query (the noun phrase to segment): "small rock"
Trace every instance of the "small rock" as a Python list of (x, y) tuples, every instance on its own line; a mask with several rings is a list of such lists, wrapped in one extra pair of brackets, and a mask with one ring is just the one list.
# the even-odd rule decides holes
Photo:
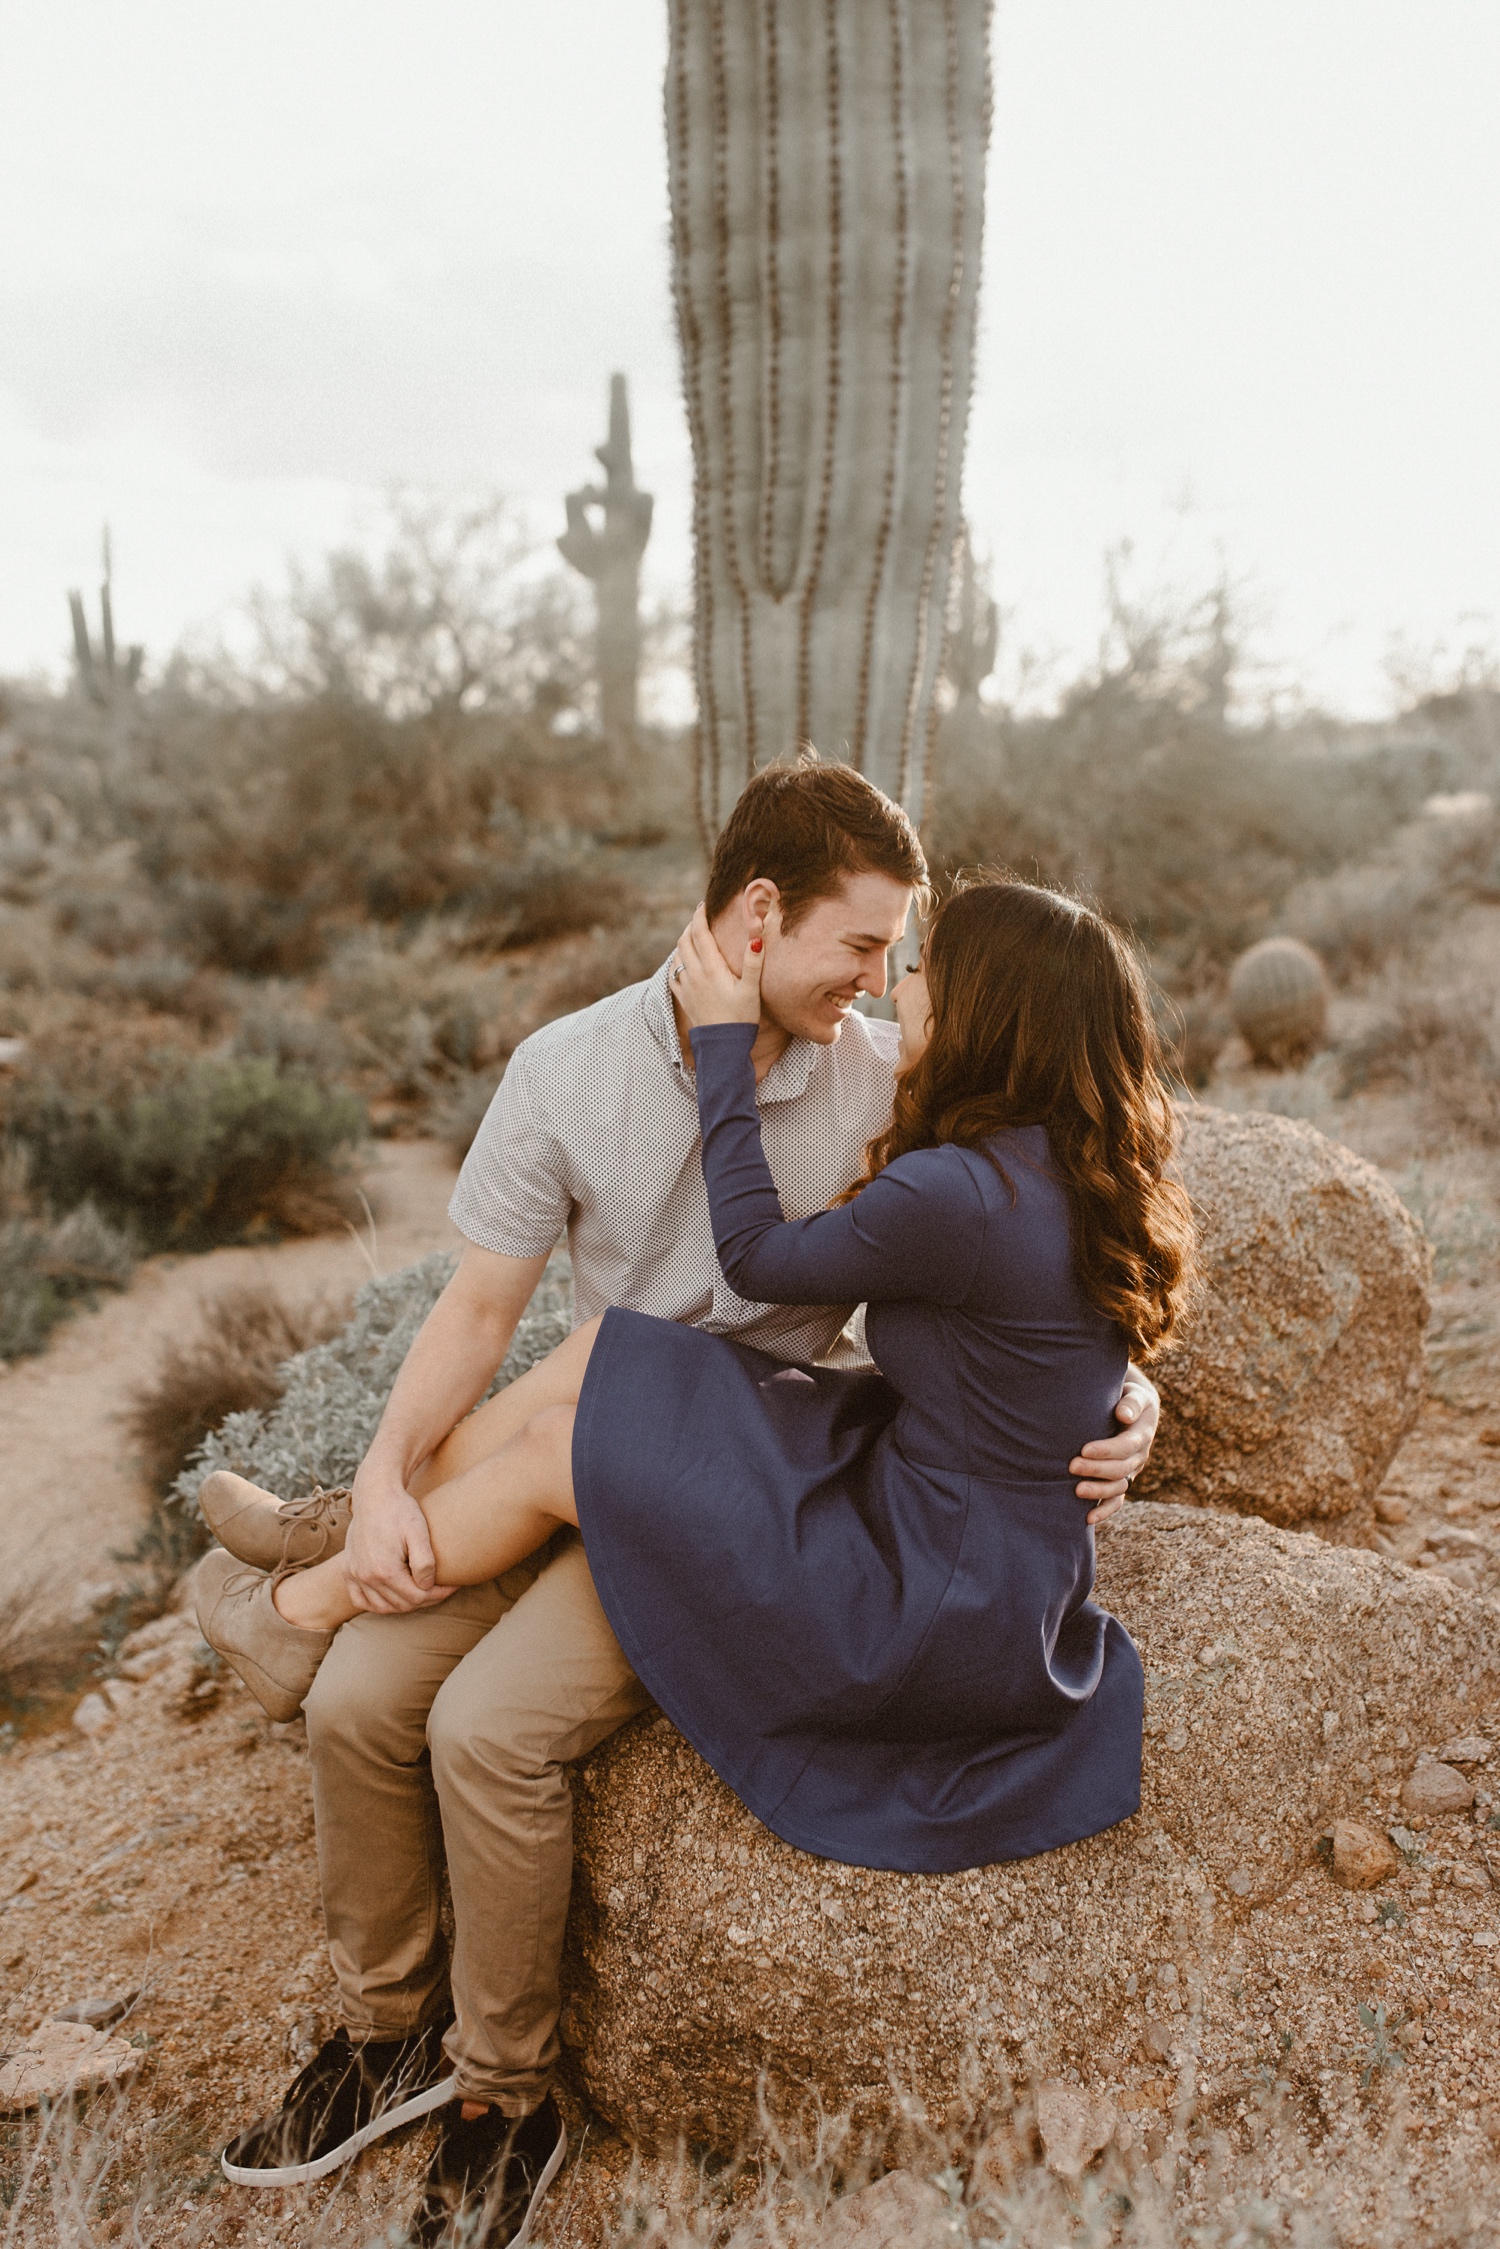
[(833, 2204), (807, 2238), (818, 2249), (933, 2249), (953, 2238), (946, 2199), (936, 2186), (902, 2169)]
[(1048, 2169), (1064, 2180), (1078, 2180), (1089, 2163), (1113, 2138), (1119, 2122), (1117, 2109), (1107, 2096), (1091, 2094), (1070, 2083), (1055, 2081), (1042, 2084), (1036, 2099), (1037, 2125)]
[(1231, 1872), (1228, 1878), (1228, 1886), (1232, 1894), (1238, 1897), (1244, 1897), (1249, 1895), (1255, 1880), (1249, 1869), (1239, 1868)]
[(120, 1644), (120, 1652), (123, 1658), (133, 1659), (139, 1655), (185, 1639), (196, 1641), (197, 1633), (194, 1619), (180, 1614), (169, 1613), (153, 1619), (130, 1633)]
[(114, 1715), (103, 1695), (97, 1692), (90, 1692), (84, 1696), (72, 1714), (72, 1725), (87, 1737), (96, 1736), (110, 1725)]
[(1394, 1525), (1406, 1522), (1411, 1509), (1407, 1500), (1398, 1496), (1385, 1494), (1375, 1497), (1374, 1510), (1377, 1520), (1382, 1523)]
[(90, 1995), (58, 2011), (52, 2019), (58, 2022), (82, 2024), (93, 2029), (107, 2029), (127, 2014), (140, 1996), (139, 1987), (133, 1987), (123, 1991)]
[(43, 2024), (11, 2050), (0, 2069), (0, 2112), (17, 2115), (79, 2092), (125, 2081), (139, 2068), (144, 2057), (142, 2051), (100, 2030), (77, 2023), (56, 2021)]
[(1457, 1738), (1443, 1745), (1436, 1754), (1439, 1760), (1449, 1765), (1483, 1764), (1488, 1762), (1493, 1754), (1493, 1744), (1482, 1736), (1466, 1736)]
[(130, 1683), (122, 1679), (112, 1677), (102, 1682), (101, 1691), (112, 1712), (118, 1715), (128, 1710), (135, 1697), (135, 1689)]
[(24, 1946), (12, 1946), (6, 1950), (0, 1963), (8, 1971), (12, 1971), (23, 1964), (26, 1956)]
[(1464, 1811), (1472, 1805), (1475, 1792), (1473, 1784), (1451, 1766), (1431, 1760), (1418, 1765), (1402, 1787), (1401, 1802), (1407, 1811), (1419, 1816)]
[(121, 1659), (118, 1669), (122, 1678), (135, 1682), (142, 1682), (148, 1680), (173, 1662), (176, 1651), (170, 1643), (159, 1643)]
[(1334, 1822), (1332, 1832), (1332, 1866), (1335, 1880), (1346, 1889), (1363, 1890), (1373, 1888), (1396, 1870), (1400, 1863), (1398, 1854), (1384, 1836), (1361, 1822), (1341, 1819)]
[(1143, 2049), (1148, 2060), (1165, 2061), (1170, 2059), (1173, 2043), (1173, 2034), (1169, 2025), (1161, 2022), (1152, 2022), (1147, 2025), (1142, 2041)]
[(120, 1589), (115, 1581), (101, 1581), (82, 1582), (75, 1588), (70, 1606), (70, 1621), (76, 1625), (86, 1625), (114, 1600)]

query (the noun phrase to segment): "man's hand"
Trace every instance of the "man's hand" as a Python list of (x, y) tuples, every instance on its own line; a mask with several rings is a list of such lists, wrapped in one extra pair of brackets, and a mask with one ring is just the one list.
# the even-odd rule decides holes
[(384, 1470), (369, 1456), (354, 1479), (352, 1518), (345, 1548), (350, 1592), (371, 1612), (393, 1614), (437, 1605), (455, 1589), (437, 1586), (434, 1556), (423, 1511), (394, 1472)]
[(1129, 1367), (1114, 1417), (1122, 1426), (1122, 1433), (1109, 1439), (1090, 1441), (1069, 1464), (1069, 1473), (1082, 1479), (1076, 1486), (1078, 1498), (1093, 1502), (1087, 1521), (1095, 1525), (1107, 1520), (1124, 1505), (1129, 1485), (1147, 1463), (1160, 1415), (1160, 1397), (1153, 1384), (1135, 1367)]

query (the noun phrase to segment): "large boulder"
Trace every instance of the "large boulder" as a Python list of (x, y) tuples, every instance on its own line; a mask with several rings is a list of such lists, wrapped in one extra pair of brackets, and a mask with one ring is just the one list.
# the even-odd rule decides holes
[(1246, 1518), (1150, 1504), (1133, 1507), (1101, 1542), (1100, 1595), (1131, 1629), (1148, 1668), (1146, 1771), (1141, 1814), (1104, 1835), (1033, 1860), (948, 1876), (911, 1876), (846, 1868), (783, 1845), (749, 1814), (665, 1719), (646, 1717), (587, 1760), (577, 1786), (577, 1874), (567, 1962), (564, 2034), (585, 2092), (606, 2117), (648, 2143), (684, 2134), (726, 2147), (754, 2128), (762, 2073), (778, 2105), (809, 2096), (870, 2126), (889, 2113), (892, 2072), (939, 2112), (958, 2091), (969, 2041), (996, 2090), (1005, 2071), (1045, 2078), (1116, 2079), (1158, 2026), (1144, 2020), (1136, 1994), (1149, 1966), (1169, 1991), (1199, 1989), (1201, 2039), (1213, 2045), (1213, 2006), (1232, 2002), (1202, 1967), (1248, 1914), (1303, 1875), (1330, 1820), (1363, 1803), (1382, 1764), (1400, 1768), (1500, 1689), (1496, 1609), (1440, 1578)]
[(1255, 1514), (1282, 1525), (1313, 1525), (1336, 1540), (1361, 1541), (1371, 1527), (1373, 1494), (1421, 1405), (1429, 1256), (1420, 1228), (1379, 1171), (1306, 1124), (1264, 1114), (1234, 1114), (1205, 1107), (1185, 1109), (1180, 1169), (1198, 1218), (1205, 1287), (1181, 1346), (1165, 1355), (1157, 1375), (1164, 1406), (1161, 1429), (1140, 1495)]

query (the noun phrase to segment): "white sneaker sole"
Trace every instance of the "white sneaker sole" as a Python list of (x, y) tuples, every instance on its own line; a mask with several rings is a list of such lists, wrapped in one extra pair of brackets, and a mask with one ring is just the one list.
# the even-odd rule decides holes
[(532, 2225), (543, 2197), (557, 2175), (566, 2156), (568, 2143), (566, 2129), (560, 2126), (558, 2142), (539, 2178), (519, 2228), (512, 2238), (510, 2249), (523, 2249), (530, 2238)]
[[(221, 2156), (221, 2171), (232, 2183), (254, 2187), (273, 2188), (315, 2182), (347, 2162), (383, 2136), (451, 2101), (456, 2095), (455, 2077), (450, 2075), (390, 2109), (383, 2111), (365, 2126), (315, 2160), (302, 2164), (273, 2168), (237, 2166), (229, 2161), (227, 2152)], [(545, 2176), (547, 2184), (555, 2173), (555, 2163)]]

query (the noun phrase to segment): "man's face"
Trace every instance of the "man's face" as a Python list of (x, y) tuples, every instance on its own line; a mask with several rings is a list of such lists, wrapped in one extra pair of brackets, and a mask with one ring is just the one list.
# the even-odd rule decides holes
[(766, 952), (761, 986), (762, 1012), (788, 1034), (830, 1044), (836, 1040), (860, 993), (881, 997), (887, 984), (887, 951), (904, 933), (911, 902), (911, 891), (891, 877), (873, 872), (848, 877), (836, 895), (813, 902), (789, 932), (781, 930), (779, 910), (773, 903), (766, 917)]

